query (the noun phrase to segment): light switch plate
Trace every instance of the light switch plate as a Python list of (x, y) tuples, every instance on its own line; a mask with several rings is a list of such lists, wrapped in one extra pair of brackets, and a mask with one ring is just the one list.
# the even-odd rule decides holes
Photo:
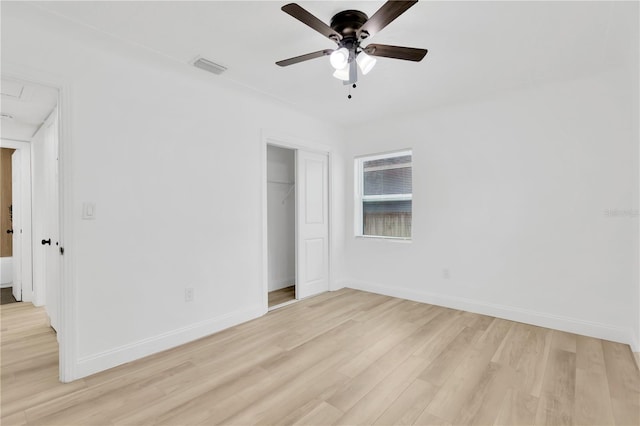
[(95, 220), (96, 216), (96, 207), (95, 203), (89, 203), (85, 202), (83, 204), (82, 219), (87, 220)]

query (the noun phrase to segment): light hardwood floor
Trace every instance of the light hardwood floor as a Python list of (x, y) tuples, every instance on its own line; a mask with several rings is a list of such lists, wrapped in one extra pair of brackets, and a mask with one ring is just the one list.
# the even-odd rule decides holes
[(268, 293), (268, 307), (276, 306), (289, 301), (295, 300), (295, 286), (292, 286), (284, 288), (278, 290), (272, 291)]
[(640, 375), (628, 346), (490, 317), (347, 289), (325, 294), (273, 311), (265, 316), (192, 343), (67, 384), (57, 383), (57, 350), (54, 333), (48, 328), (43, 310), (23, 303), (2, 306), (1, 425), (26, 424), (48, 425), (221, 424), (372, 424), (493, 425), (543, 424), (640, 425)]

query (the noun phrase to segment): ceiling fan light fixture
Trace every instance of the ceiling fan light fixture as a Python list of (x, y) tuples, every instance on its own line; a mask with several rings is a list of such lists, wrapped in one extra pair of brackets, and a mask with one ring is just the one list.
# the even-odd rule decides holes
[(377, 59), (369, 55), (368, 55), (363, 51), (357, 55), (356, 61), (361, 70), (363, 75), (368, 74), (372, 70), (376, 63)]
[(338, 69), (333, 73), (333, 77), (343, 81), (346, 81), (350, 80), (350, 67), (348, 63), (342, 69)]
[(349, 50), (344, 47), (335, 50), (331, 53), (330, 58), (330, 62), (333, 67), (337, 70), (341, 70), (348, 64), (349, 56)]

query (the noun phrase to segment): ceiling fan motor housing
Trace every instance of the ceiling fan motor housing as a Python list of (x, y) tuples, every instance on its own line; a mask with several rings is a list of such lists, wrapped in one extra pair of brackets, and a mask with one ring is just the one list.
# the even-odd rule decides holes
[(338, 13), (332, 17), (330, 25), (333, 30), (339, 33), (345, 38), (352, 38), (356, 40), (360, 38), (365, 39), (369, 34), (364, 30), (360, 35), (359, 32), (360, 28), (366, 23), (369, 18), (365, 13), (357, 10), (346, 10)]
[(369, 18), (365, 13), (357, 10), (346, 10), (338, 13), (332, 17), (330, 24), (331, 28), (342, 35), (342, 40), (335, 40), (340, 47), (345, 47), (349, 52), (349, 62), (355, 59), (360, 42), (361, 39), (365, 39), (369, 34), (365, 31), (360, 32), (360, 29)]

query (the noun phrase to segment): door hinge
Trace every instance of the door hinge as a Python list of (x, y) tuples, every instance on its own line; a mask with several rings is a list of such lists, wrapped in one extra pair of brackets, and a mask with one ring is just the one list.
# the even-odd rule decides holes
[(64, 247), (59, 247), (60, 255), (64, 255)]

